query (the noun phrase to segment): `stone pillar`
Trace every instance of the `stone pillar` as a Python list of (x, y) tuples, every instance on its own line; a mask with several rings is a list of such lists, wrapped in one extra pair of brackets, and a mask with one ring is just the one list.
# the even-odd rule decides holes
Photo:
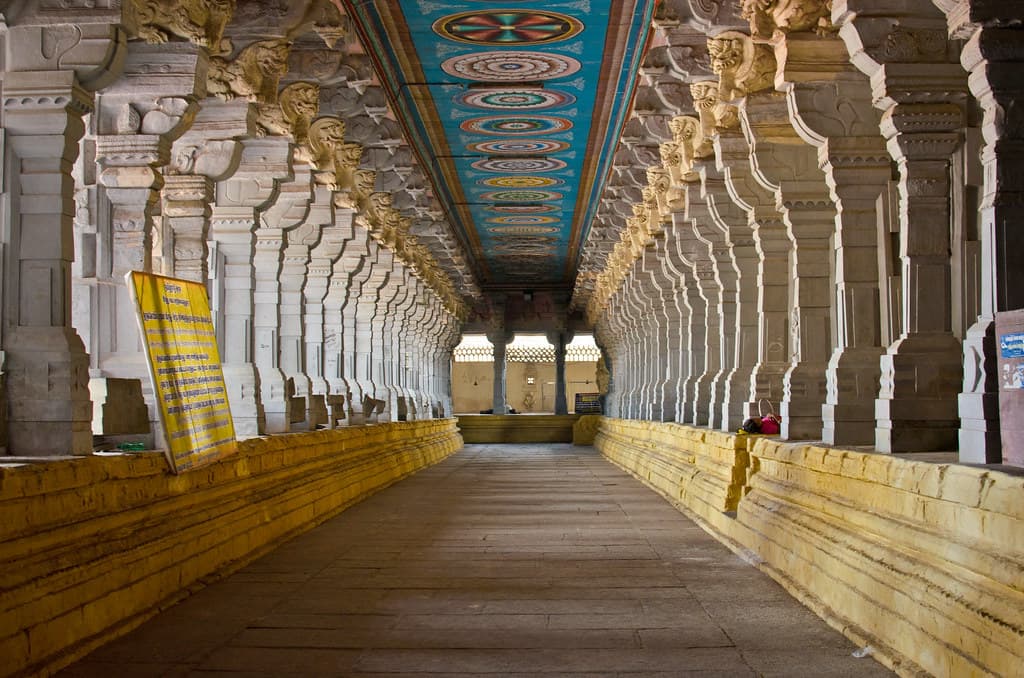
[[(713, 191), (709, 205), (712, 216), (727, 232), (737, 276), (735, 297), (736, 303), (734, 362), (732, 369), (724, 376), (723, 398), (719, 421), (720, 428), (725, 431), (735, 431), (749, 415), (751, 404), (754, 400), (752, 378), (759, 361), (759, 342), (763, 315), (758, 309), (759, 289), (758, 281), (762, 263), (757, 251), (751, 214), (752, 207), (745, 202), (734, 184), (749, 178), (749, 172), (748, 147), (740, 134), (734, 131), (719, 131), (714, 140), (717, 167), (722, 174), (724, 196), (720, 190)], [(737, 166), (740, 171), (739, 176), (732, 171)]]
[[(3, 83), (4, 164), (11, 171), (5, 179), (10, 196), (11, 217), (5, 288), (3, 340), (8, 453), (18, 455), (89, 454), (92, 450), (91, 420), (92, 408), (88, 388), (89, 357), (71, 322), (71, 263), (74, 258), (73, 246), (74, 184), (71, 172), (85, 130), (81, 117), (92, 109), (91, 91), (110, 84), (119, 71), (125, 48), (125, 35), (115, 25), (118, 18), (112, 15), (103, 23), (8, 27), (1, 43), (6, 49)], [(60, 43), (63, 49), (57, 55), (47, 46)]]
[(204, 283), (207, 278), (208, 255), (207, 242), (211, 211), (210, 207), (214, 197), (214, 184), (208, 177), (200, 175), (164, 175), (164, 187), (161, 192), (162, 204), (161, 210), (165, 228), (172, 233), (173, 246), (172, 277)]
[(492, 343), (494, 352), (493, 414), (507, 414), (506, 375), (506, 347), (508, 342), (512, 341), (514, 337), (511, 333), (499, 332), (492, 332), (487, 334), (488, 339)]
[(354, 382), (355, 311), (356, 305), (355, 300), (361, 291), (364, 269), (368, 268), (369, 236), (365, 229), (352, 221), (352, 238), (346, 240), (341, 255), (334, 265), (327, 296), (325, 300), (324, 330), (325, 334), (325, 360), (326, 376), (331, 394), (343, 397), (344, 423), (350, 423), (351, 414), (357, 407), (361, 413), (361, 403), (352, 403), (358, 391)]
[(661, 277), (669, 284), (666, 293), (672, 304), (665, 306), (670, 316), (669, 338), (667, 346), (670, 360), (670, 376), (669, 387), (674, 408), (665, 414), (675, 421), (683, 421), (681, 414), (687, 396), (684, 388), (690, 369), (689, 341), (692, 310), (688, 304), (686, 292), (686, 275), (683, 269), (672, 256), (673, 251), (672, 242), (667, 234), (660, 249)]
[(378, 421), (397, 421), (397, 411), (390, 406), (397, 403), (397, 398), (393, 396), (393, 383), (388, 377), (385, 365), (390, 354), (388, 338), (384, 334), (392, 311), (391, 304), (401, 284), (401, 265), (391, 250), (382, 248), (379, 257), (381, 265), (386, 271), (386, 278), (377, 293), (377, 302), (374, 306), (373, 319), (370, 324), (371, 332), (370, 357), (370, 379), (375, 399), (387, 401), (384, 412)]
[(160, 169), (170, 161), (171, 143), (190, 126), (197, 109), (197, 100), (205, 96), (207, 51), (186, 42), (159, 46), (132, 41), (128, 47), (124, 76), (97, 96), (96, 131), (96, 160), (99, 170), (100, 200), (104, 202), (99, 221), (101, 269), (97, 270), (97, 321), (106, 329), (89, 348), (96, 356), (92, 387), (98, 391), (107, 389), (95, 380), (109, 378), (139, 380), (148, 408), (152, 445), (163, 445), (159, 412), (136, 320), (136, 312), (123, 278), (130, 271), (153, 272), (154, 218), (163, 181)]
[(901, 334), (881, 358), (880, 392), (876, 404), (876, 449), (882, 452), (955, 449), (960, 422), (956, 403), (963, 377), (961, 345), (952, 332), (950, 242), (952, 215), (951, 159), (961, 143), (968, 78), (958, 62), (958, 47), (946, 39), (946, 18), (928, 2), (897, 8), (867, 0), (839, 0), (832, 12), (854, 64), (870, 78), (874, 103), (882, 112), (880, 128), (898, 170), (901, 277), (902, 297)]
[(733, 216), (726, 211), (732, 205), (727, 196), (723, 181), (712, 161), (696, 163), (694, 168), (701, 176), (701, 197), (704, 204), (700, 210), (700, 219), (694, 221), (698, 238), (706, 245), (715, 276), (715, 280), (718, 291), (718, 304), (715, 310), (719, 318), (718, 361), (719, 368), (711, 383), (711, 398), (708, 427), (730, 430), (730, 426), (722, 421), (722, 411), (728, 411), (726, 392), (730, 374), (734, 371), (737, 361), (739, 273), (735, 261), (731, 239), (731, 225), (723, 219), (723, 215)]
[[(310, 397), (324, 402), (326, 421), (328, 428), (334, 428), (340, 418), (346, 418), (345, 394), (332, 391), (328, 377), (334, 373), (329, 370), (327, 357), (329, 347), (337, 351), (337, 336), (333, 334), (330, 346), (327, 338), (328, 316), (340, 318), (340, 307), (329, 309), (325, 308), (329, 289), (341, 288), (332, 284), (337, 264), (348, 241), (355, 237), (352, 225), (353, 211), (339, 207), (335, 210), (333, 223), (323, 226), (319, 243), (312, 251), (304, 290), (303, 322), (304, 326), (306, 371), (310, 379)], [(338, 370), (339, 362), (336, 357), (331, 364), (334, 371)], [(340, 329), (340, 319), (331, 326)]]
[(236, 432), (239, 438), (255, 437), (264, 431), (265, 420), (260, 395), (260, 383), (254, 359), (254, 275), (253, 260), (256, 242), (255, 232), (262, 210), (269, 206), (277, 189), (277, 182), (290, 176), (290, 147), (277, 139), (244, 139), (239, 168), (230, 178), (217, 183), (216, 198), (211, 217), (212, 234), (219, 256), (223, 258), (223, 270), (213, 272), (212, 281), (223, 326), (218, 329), (223, 371)]
[(655, 311), (658, 330), (658, 346), (657, 355), (651, 357), (656, 361), (655, 374), (655, 381), (653, 385), (651, 419), (657, 421), (671, 421), (675, 414), (679, 327), (678, 318), (673, 314), (674, 306), (673, 284), (663, 278), (662, 261), (665, 255), (665, 240), (663, 231), (645, 252), (642, 258), (641, 267), (642, 273), (652, 291), (651, 297)]
[(566, 345), (572, 340), (573, 332), (554, 331), (547, 334), (548, 341), (554, 346), (555, 360), (555, 400), (554, 415), (568, 415), (568, 410), (566, 395), (566, 380), (565, 373)]
[(836, 214), (828, 195), (824, 175), (818, 167), (816, 153), (797, 138), (790, 122), (785, 100), (780, 94), (748, 94), (740, 108), (741, 121), (751, 145), (755, 176), (763, 186), (774, 193), (792, 243), (790, 251), (789, 272), (791, 280), (790, 319), (790, 364), (784, 378), (784, 394), (781, 405), (783, 439), (819, 439), (822, 431), (822, 406), (826, 395), (825, 372), (832, 349), (831, 328), (830, 237), (834, 228)]
[[(290, 430), (293, 392), (281, 367), (282, 345), (282, 303), (281, 292), (284, 263), (284, 253), (290, 230), (303, 222), (308, 214), (308, 205), (312, 197), (312, 177), (309, 165), (299, 164), (292, 167), (292, 175), (279, 183), (277, 194), (272, 203), (264, 209), (258, 226), (255, 231), (255, 247), (252, 264), (254, 271), (254, 361), (259, 372), (260, 384), (260, 397), (264, 412), (266, 433), (282, 433)], [(285, 158), (291, 155), (291, 146), (286, 139), (279, 137), (268, 137), (265, 142), (281, 147)], [(294, 287), (302, 288), (300, 282)]]
[[(718, 348), (719, 320), (716, 308), (719, 290), (705, 244), (698, 239), (688, 209), (687, 214), (675, 213), (670, 231), (676, 250), (676, 257), (687, 269), (686, 299), (691, 311), (691, 318), (688, 353), (690, 360), (685, 387), (687, 408), (681, 421), (701, 426), (707, 425), (710, 415), (710, 388), (712, 379), (718, 370), (719, 355)], [(692, 193), (695, 200), (699, 187), (690, 184), (687, 190)]]
[(983, 111), (982, 131), (985, 143), (981, 158), (985, 168), (979, 229), (981, 242), (981, 313), (964, 338), (964, 385), (958, 401), (961, 424), (959, 432), (959, 461), (967, 463), (995, 463), (1001, 460), (998, 399), (999, 377), (997, 372), (994, 313), (1024, 308), (1024, 267), (1019, 265), (1019, 252), (1024, 251), (1019, 224), (1024, 223), (1024, 172), (1020, 167), (1024, 154), (1024, 125), (1020, 125), (1018, 109), (1024, 98), (1024, 84), (1018, 76), (1024, 56), (1024, 41), (1018, 28), (1019, 8), (1012, 4), (935, 0), (946, 12), (951, 34), (968, 38), (961, 54), (961, 63), (970, 75), (968, 82)]
[[(891, 164), (878, 125), (879, 114), (873, 107), (869, 80), (851, 64), (845, 44), (836, 36), (821, 37), (809, 31), (789, 34), (775, 44), (779, 87), (785, 94), (795, 129), (805, 141), (816, 148), (836, 210), (834, 243), (835, 321), (835, 346), (826, 371), (826, 398), (823, 407), (823, 439), (826, 443), (864, 445), (874, 443), (874, 398), (878, 391), (879, 359), (884, 350), (881, 344), (881, 317), (878, 267), (877, 204), (891, 176)], [(822, 100), (841, 97), (845, 105), (840, 110), (828, 112), (819, 105)]]
[[(365, 270), (367, 274), (360, 286), (360, 293), (355, 302), (355, 322), (353, 363), (354, 367), (354, 383), (353, 396), (358, 391), (358, 402), (360, 408), (366, 398), (376, 399), (375, 385), (372, 377), (374, 340), (378, 303), (382, 290), (387, 284), (391, 272), (392, 258), (389, 252), (370, 242), (370, 253)], [(357, 407), (355, 402), (352, 407)]]
[[(281, 339), (280, 365), (285, 376), (294, 386), (294, 403), (303, 405), (303, 428), (311, 430), (328, 423), (324, 392), (314, 393), (312, 386), (314, 376), (322, 379), (322, 296), (316, 299), (319, 335), (315, 356), (310, 356), (307, 352), (311, 342), (305, 335), (307, 327), (306, 292), (314, 265), (319, 265), (317, 291), (325, 293), (324, 277), (330, 271), (314, 256), (324, 254), (324, 249), (319, 249), (319, 245), (325, 237), (332, 241), (327, 247), (334, 246), (338, 252), (338, 239), (334, 231), (335, 214), (331, 192), (323, 186), (316, 186), (305, 222), (300, 226), (288, 232), (281, 273), (281, 300), (280, 317)], [(297, 424), (300, 415), (292, 411), (292, 421)]]
[(171, 240), (172, 263), (170, 267), (175, 277), (200, 282), (208, 280), (211, 205), (215, 202), (215, 182), (226, 181), (237, 169), (241, 158), (242, 144), (236, 140), (251, 135), (253, 128), (248, 106), (240, 102), (225, 104), (213, 99), (205, 99), (189, 130), (172, 144), (170, 164), (164, 168), (161, 211), (165, 229)]

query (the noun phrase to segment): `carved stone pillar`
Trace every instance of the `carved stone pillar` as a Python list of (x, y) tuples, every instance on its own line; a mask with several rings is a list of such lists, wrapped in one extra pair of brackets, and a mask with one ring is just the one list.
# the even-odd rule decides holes
[(190, 128), (172, 144), (170, 165), (163, 169), (162, 213), (165, 229), (171, 240), (172, 263), (170, 267), (175, 277), (201, 282), (208, 280), (210, 209), (215, 199), (215, 182), (226, 181), (237, 168), (241, 158), (242, 144), (234, 139), (250, 136), (253, 130), (250, 107), (243, 101), (225, 103), (212, 99), (205, 99)]
[(71, 171), (84, 130), (82, 116), (92, 108), (92, 90), (105, 86), (118, 74), (126, 37), (116, 26), (117, 16), (110, 16), (105, 23), (24, 25), (8, 27), (1, 43), (6, 47), (2, 105), (6, 144), (4, 163), (11, 170), (6, 179), (12, 205), (5, 288), (3, 345), (7, 415), (7, 451), (19, 455), (87, 454), (92, 452), (91, 426), (92, 408), (88, 388), (89, 357), (79, 336), (71, 325), (71, 266), (73, 251), (74, 184)]
[(404, 355), (403, 337), (410, 329), (407, 323), (408, 313), (412, 305), (414, 295), (413, 291), (415, 278), (411, 276), (405, 265), (398, 267), (395, 277), (394, 293), (389, 303), (382, 331), (384, 348), (384, 360), (385, 382), (389, 398), (388, 410), (393, 413), (395, 420), (404, 421), (416, 419), (416, 410), (411, 391), (407, 389), (406, 374), (407, 362)]
[(722, 172), (722, 190), (716, 190), (710, 194), (709, 207), (717, 223), (726, 231), (737, 276), (735, 297), (736, 301), (734, 365), (723, 377), (724, 387), (719, 423), (721, 430), (735, 431), (749, 415), (753, 399), (752, 376), (759, 362), (759, 341), (761, 320), (765, 317), (758, 311), (759, 286), (758, 282), (762, 263), (757, 251), (750, 213), (753, 209), (737, 194), (735, 168), (739, 170), (739, 176), (749, 178), (748, 147), (736, 131), (720, 131), (715, 138), (717, 168)]
[(359, 393), (355, 383), (355, 328), (356, 302), (369, 267), (368, 259), (370, 238), (366, 230), (352, 221), (353, 237), (345, 242), (341, 255), (334, 266), (325, 305), (325, 356), (326, 376), (331, 394), (342, 396), (344, 400), (343, 411), (345, 416), (335, 420), (350, 424), (352, 411), (361, 411), (361, 403), (352, 400)]
[(661, 276), (670, 286), (665, 288), (672, 305), (665, 305), (670, 318), (668, 346), (670, 364), (669, 371), (670, 377), (669, 384), (673, 407), (670, 415), (674, 421), (685, 421), (681, 414), (686, 398), (684, 386), (689, 375), (690, 363), (690, 344), (689, 340), (692, 311), (688, 303), (686, 292), (687, 279), (683, 268), (673, 256), (673, 243), (667, 232), (660, 250)]
[(274, 139), (245, 139), (240, 164), (237, 171), (228, 179), (218, 182), (211, 220), (213, 240), (224, 265), (213, 273), (211, 284), (217, 297), (214, 303), (219, 310), (217, 322), (224, 376), (236, 432), (240, 438), (253, 437), (264, 431), (265, 420), (260, 395), (260, 384), (255, 363), (254, 336), (254, 290), (255, 286), (253, 262), (256, 243), (255, 231), (262, 211), (270, 205), (277, 189), (277, 183), (290, 175), (290, 148)]
[(507, 343), (513, 340), (514, 334), (502, 332), (487, 333), (488, 340), (493, 344), (494, 360), (493, 410), (493, 414), (507, 414), (506, 375), (506, 351)]
[[(313, 192), (313, 199), (304, 223), (287, 233), (288, 244), (285, 249), (281, 272), (281, 300), (280, 317), (281, 339), (280, 366), (286, 378), (294, 384), (294, 402), (303, 404), (304, 429), (312, 430), (327, 423), (327, 414), (324, 392), (314, 393), (312, 386), (314, 376), (322, 380), (322, 296), (316, 300), (319, 335), (315, 355), (309, 356), (308, 350), (313, 341), (307, 339), (306, 334), (308, 313), (305, 306), (312, 268), (317, 265), (318, 293), (325, 294), (326, 288), (324, 277), (330, 271), (320, 260), (326, 248), (337, 243), (334, 230), (335, 214), (331, 192), (322, 186), (316, 186)], [(333, 241), (323, 249), (318, 247), (325, 237)], [(292, 411), (292, 421), (297, 422), (300, 416)]]
[(951, 216), (951, 159), (961, 143), (967, 83), (956, 46), (947, 41), (945, 16), (927, 2), (889, 10), (869, 0), (840, 0), (832, 10), (854, 64), (871, 79), (875, 105), (882, 111), (881, 130), (898, 171), (901, 276), (902, 290), (902, 333), (881, 358), (880, 392), (876, 404), (876, 447), (879, 451), (950, 450), (956, 446), (959, 427), (957, 399), (962, 383), (962, 349), (952, 330), (950, 248)]
[[(836, 206), (834, 246), (835, 260), (835, 346), (826, 371), (826, 399), (822, 409), (824, 441), (830, 444), (868, 445), (874, 442), (874, 394), (878, 393), (879, 359), (882, 353), (877, 230), (877, 204), (891, 175), (890, 160), (878, 127), (878, 112), (872, 107), (870, 85), (866, 77), (853, 67), (843, 41), (834, 36), (822, 37), (809, 33), (791, 33), (774, 45), (781, 80), (780, 89), (785, 92), (795, 129), (805, 141), (818, 149), (818, 158)], [(828, 99), (843, 102), (831, 111), (822, 108), (820, 101)]]
[[(338, 207), (334, 213), (334, 222), (323, 227), (319, 244), (312, 250), (304, 291), (304, 307), (303, 322), (304, 326), (306, 371), (310, 379), (310, 397), (324, 402), (328, 428), (335, 428), (339, 419), (346, 416), (344, 394), (332, 392), (329, 380), (328, 356), (327, 319), (329, 314), (325, 308), (329, 289), (341, 287), (332, 285), (336, 265), (348, 240), (354, 237), (352, 225), (353, 211)], [(340, 319), (340, 308), (332, 309), (333, 316)], [(339, 362), (336, 358), (331, 364), (334, 370), (338, 369)], [(328, 189), (318, 188), (318, 195)], [(334, 326), (340, 330), (340, 320)], [(333, 342), (337, 345), (336, 336)]]
[(701, 242), (696, 233), (690, 213), (695, 209), (699, 186), (690, 184), (687, 189), (691, 196), (686, 214), (679, 213), (673, 214), (673, 225), (668, 231), (675, 247), (677, 260), (687, 267), (686, 302), (691, 311), (688, 354), (690, 361), (685, 387), (687, 411), (681, 421), (702, 426), (707, 425), (710, 415), (711, 383), (718, 370), (720, 354), (718, 350), (719, 318), (717, 310), (719, 290), (712, 264), (707, 252), (706, 244)]
[[(261, 401), (265, 415), (267, 433), (280, 433), (290, 431), (293, 392), (281, 367), (282, 345), (282, 303), (281, 292), (284, 262), (284, 252), (290, 231), (305, 220), (308, 214), (308, 205), (312, 197), (312, 179), (309, 165), (299, 164), (292, 169), (292, 176), (280, 182), (274, 201), (263, 210), (259, 224), (255, 232), (255, 247), (252, 264), (254, 271), (254, 360), (260, 375)], [(291, 145), (284, 138), (267, 138), (267, 143), (279, 146), (284, 157), (291, 156)], [(300, 282), (294, 287), (302, 288)]]
[(738, 318), (739, 308), (739, 273), (734, 255), (731, 232), (733, 225), (726, 220), (737, 216), (730, 212), (732, 205), (728, 198), (723, 180), (712, 162), (708, 161), (694, 165), (701, 177), (701, 196), (704, 204), (701, 210), (701, 219), (694, 221), (698, 237), (706, 246), (713, 268), (718, 289), (718, 304), (716, 310), (719, 317), (720, 336), (717, 344), (719, 369), (714, 377), (711, 386), (711, 400), (708, 427), (733, 430), (729, 424), (722, 419), (722, 411), (729, 411), (726, 391), (730, 375), (735, 369), (737, 361)]
[(381, 297), (383, 288), (387, 285), (392, 266), (392, 258), (389, 252), (371, 242), (367, 265), (364, 269), (367, 273), (360, 286), (360, 293), (355, 302), (354, 363), (354, 382), (353, 397), (358, 391), (358, 402), (363, 403), (366, 398), (377, 400), (373, 372), (375, 335), (379, 333), (378, 315), (378, 303)]
[(214, 197), (214, 183), (207, 177), (200, 175), (165, 175), (162, 193), (162, 216), (166, 227), (172, 233), (173, 243), (172, 276), (198, 282), (205, 282), (207, 275), (207, 241), (211, 211), (210, 206)]
[(961, 63), (970, 75), (968, 82), (983, 111), (982, 131), (985, 143), (981, 158), (985, 168), (979, 229), (981, 244), (981, 313), (964, 338), (964, 371), (963, 388), (958, 400), (961, 423), (959, 434), (960, 461), (970, 463), (995, 463), (1002, 459), (999, 426), (997, 351), (994, 329), (995, 312), (1024, 308), (1024, 267), (1020, 266), (1018, 253), (1024, 250), (1019, 224), (1024, 223), (1024, 171), (1020, 166), (1024, 153), (1024, 125), (1020, 121), (1019, 107), (1024, 98), (1024, 83), (1018, 76), (1024, 56), (1024, 41), (1016, 25), (1020, 19), (1018, 7), (1011, 3), (992, 3), (975, 0), (936, 0), (936, 4), (946, 11), (950, 33), (967, 40), (961, 55)]
[(784, 97), (776, 94), (752, 94), (747, 96), (740, 108), (741, 121), (752, 148), (755, 176), (763, 186), (774, 193), (793, 246), (790, 250), (789, 272), (791, 280), (790, 319), (790, 364), (784, 378), (784, 393), (781, 405), (782, 437), (788, 439), (819, 439), (822, 431), (822, 407), (826, 394), (825, 370), (832, 350), (831, 328), (830, 240), (836, 216), (823, 174), (817, 165), (817, 154), (800, 140), (791, 126)]
[(652, 407), (650, 415), (651, 419), (657, 421), (671, 421), (675, 415), (677, 392), (678, 366), (679, 320), (674, 311), (674, 286), (672, 282), (665, 279), (661, 262), (665, 255), (665, 241), (663, 232), (645, 252), (642, 258), (640, 274), (646, 278), (647, 284), (652, 291), (652, 298), (658, 331), (658, 348), (656, 356), (655, 379), (652, 390)]
[(93, 389), (106, 390), (95, 379), (114, 378), (139, 380), (148, 406), (154, 445), (163, 444), (159, 416), (132, 303), (122, 277), (129, 271), (153, 272), (154, 215), (163, 181), (160, 169), (170, 161), (170, 144), (191, 125), (199, 100), (205, 95), (207, 52), (188, 43), (156, 46), (134, 41), (128, 47), (124, 76), (97, 96), (96, 131), (96, 160), (99, 170), (100, 197), (104, 209), (99, 210), (100, 260), (107, 264), (97, 271), (98, 313), (100, 325), (108, 329), (89, 348), (96, 356)]
[(382, 247), (379, 256), (379, 262), (386, 275), (377, 293), (377, 298), (374, 310), (373, 319), (370, 324), (370, 380), (375, 398), (388, 403), (378, 421), (397, 421), (397, 411), (390, 406), (398, 404), (393, 391), (392, 382), (388, 377), (386, 365), (390, 352), (388, 339), (384, 334), (392, 310), (391, 305), (400, 287), (402, 270), (401, 266), (393, 252)]
[(556, 331), (547, 333), (547, 340), (554, 346), (555, 360), (555, 392), (554, 415), (568, 415), (568, 410), (566, 395), (566, 382), (565, 371), (566, 345), (572, 340), (573, 332)]

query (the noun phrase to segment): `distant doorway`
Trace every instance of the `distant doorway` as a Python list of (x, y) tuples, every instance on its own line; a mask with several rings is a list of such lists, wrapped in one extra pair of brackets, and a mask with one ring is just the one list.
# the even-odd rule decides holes
[[(515, 334), (506, 351), (506, 395), (508, 406), (520, 414), (550, 414), (554, 412), (555, 396), (555, 350), (544, 334)], [(494, 368), (493, 346), (485, 335), (467, 334), (453, 351), (452, 374), (452, 390), (454, 413), (469, 414), (490, 410), (493, 404)], [(582, 334), (575, 337), (566, 347), (566, 398), (570, 414), (574, 411), (576, 394), (596, 393), (596, 365), (600, 352), (591, 334)]]

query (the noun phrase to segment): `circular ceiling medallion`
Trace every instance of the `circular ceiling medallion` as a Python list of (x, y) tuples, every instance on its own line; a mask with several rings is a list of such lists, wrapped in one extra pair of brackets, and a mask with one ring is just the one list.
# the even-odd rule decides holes
[(498, 244), (494, 246), (492, 251), (499, 256), (504, 255), (533, 256), (549, 256), (554, 254), (556, 247), (551, 244), (543, 242), (535, 242), (529, 241), (517, 241)]
[(571, 95), (560, 91), (536, 88), (503, 88), (499, 89), (472, 90), (455, 96), (455, 103), (467, 106), (485, 109), (522, 110), (536, 110), (552, 108), (571, 104), (575, 102), (575, 98)]
[(534, 140), (524, 139), (522, 140), (507, 140), (480, 142), (467, 145), (468, 150), (490, 155), (495, 154), (523, 154), (538, 153), (543, 154), (559, 152), (569, 148), (569, 143), (551, 140)]
[(495, 217), (487, 219), (487, 223), (506, 224), (504, 225), (515, 224), (534, 224), (532, 225), (557, 223), (560, 220), (555, 217), (532, 215), (519, 215), (515, 216), (507, 216)]
[(484, 159), (473, 162), (471, 166), (475, 169), (484, 171), (504, 173), (548, 172), (566, 168), (566, 162), (552, 158), (538, 157), (536, 158), (496, 158)]
[(480, 196), (480, 200), (504, 203), (527, 202), (558, 201), (564, 198), (562, 194), (554, 191), (532, 190), (504, 190), (500, 191), (493, 191), (485, 193)]
[(583, 24), (568, 16), (551, 12), (535, 11), (499, 10), (483, 12), (464, 12), (440, 19), (433, 24), (433, 30), (441, 36), (455, 41), (486, 45), (531, 45), (555, 42), (573, 37), (583, 29)]
[(502, 226), (496, 226), (488, 228), (489, 231), (497, 235), (509, 235), (513, 236), (528, 235), (538, 235), (554, 233), (559, 231), (558, 227), (527, 225), (504, 225)]
[(475, 81), (489, 82), (494, 81), (535, 81), (569, 76), (580, 70), (582, 64), (574, 58), (556, 54), (541, 52), (495, 51), (476, 53), (452, 57), (441, 63), (441, 68), (450, 75)]
[(478, 182), (485, 186), (499, 188), (541, 188), (552, 187), (560, 185), (565, 182), (559, 179), (537, 176), (508, 176), (484, 179)]
[(536, 204), (532, 205), (495, 205), (490, 207), (488, 211), (510, 214), (533, 214), (557, 211), (559, 208), (553, 205), (547, 205)]
[(491, 135), (531, 135), (562, 132), (573, 128), (573, 123), (569, 119), (550, 116), (486, 116), (467, 120), (461, 123), (460, 127), (463, 131)]

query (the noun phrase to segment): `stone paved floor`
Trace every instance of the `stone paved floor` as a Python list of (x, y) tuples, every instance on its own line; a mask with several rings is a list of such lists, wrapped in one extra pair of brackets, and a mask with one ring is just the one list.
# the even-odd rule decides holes
[(618, 676), (879, 676), (891, 674), (870, 658), (853, 658), (855, 647), (794, 601), (779, 586), (727, 550), (640, 483), (601, 458), (593, 449), (561, 445), (472, 445), (446, 461), (384, 491), (218, 583), (211, 585), (123, 638), (105, 646), (59, 675), (66, 677), (203, 676), (521, 676), (541, 674), (592, 678)]

